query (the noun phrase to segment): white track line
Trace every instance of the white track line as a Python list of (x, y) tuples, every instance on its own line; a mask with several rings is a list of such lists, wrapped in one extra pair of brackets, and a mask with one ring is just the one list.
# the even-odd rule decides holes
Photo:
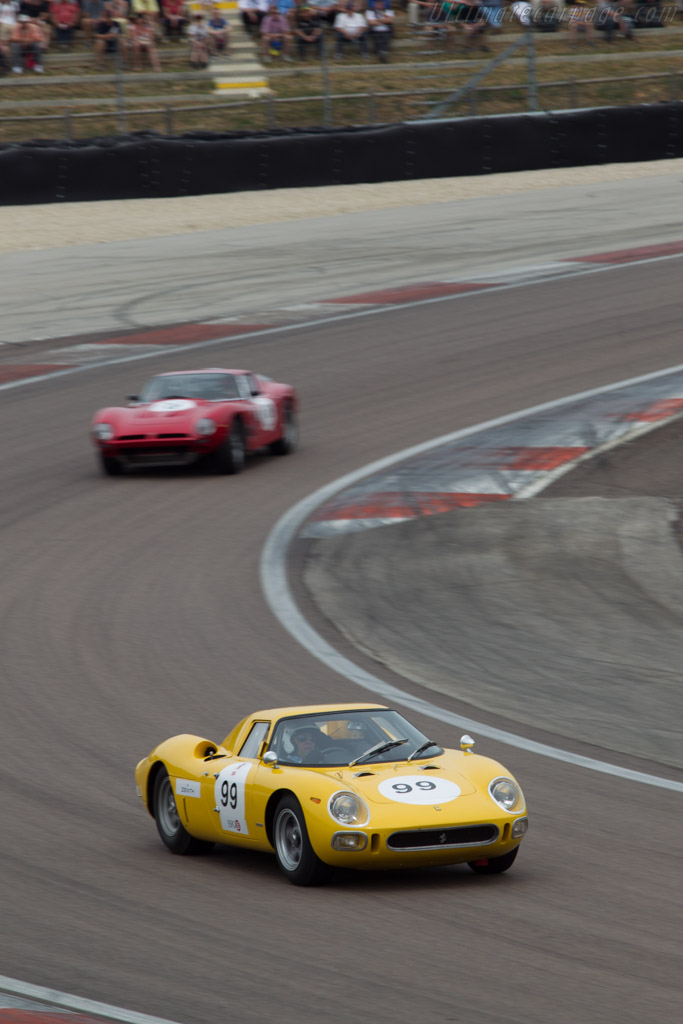
[(296, 605), (288, 583), (287, 554), (290, 546), (306, 519), (330, 497), (366, 477), (399, 462), (442, 445), (545, 411), (559, 409), (570, 404), (683, 371), (683, 364), (670, 368), (572, 395), (482, 423), (409, 448), (372, 463), (321, 488), (298, 503), (280, 518), (266, 540), (260, 563), (261, 586), (271, 611), (285, 629), (313, 656), (350, 681), (389, 702), (407, 707), (420, 714), (529, 752), (622, 779), (683, 793), (683, 783), (583, 756), (526, 738), (452, 713), (432, 703), (413, 696), (363, 669), (338, 652), (309, 625)]
[[(108, 1004), (77, 997), (55, 990), (19, 981), (0, 975), (0, 991), (29, 1000), (34, 1000), (52, 1008), (56, 1007), (76, 1013), (86, 1014), (106, 1020), (118, 1022), (122, 1024), (173, 1024), (175, 1023), (158, 1017), (121, 1009)], [(63, 1024), (69, 1024), (66, 1016)]]
[[(145, 352), (69, 367), (49, 373), (21, 379), (0, 384), (0, 391), (9, 390), (110, 366), (156, 358), (164, 357), (171, 353), (182, 353), (279, 333), (296, 331), (304, 328), (321, 326), (346, 320), (377, 315), (427, 305), (468, 299), (479, 296), (572, 278), (619, 270), (631, 267), (683, 258), (683, 254), (677, 253), (635, 260), (622, 264), (591, 264), (580, 270), (571, 269), (581, 262), (579, 258), (567, 259), (568, 270), (548, 277), (542, 274), (520, 281), (513, 281), (479, 290), (391, 304), (378, 305), (371, 308), (290, 324), (277, 325), (266, 329), (181, 345), (158, 346), (159, 351)], [(143, 329), (152, 329), (154, 325), (149, 325)]]

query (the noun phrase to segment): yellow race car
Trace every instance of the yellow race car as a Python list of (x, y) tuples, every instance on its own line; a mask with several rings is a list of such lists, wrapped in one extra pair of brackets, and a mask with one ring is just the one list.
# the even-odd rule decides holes
[(334, 704), (273, 709), (252, 714), (238, 723), (221, 744), (193, 735), (178, 735), (160, 744), (136, 768), (137, 791), (156, 822), (161, 839), (174, 854), (206, 852), (215, 842), (275, 853), (280, 869), (296, 885), (322, 883), (334, 868), (386, 869), (466, 863), (477, 873), (497, 874), (511, 867), (528, 826), (524, 796), (518, 783), (500, 763), (473, 753), (473, 739), (463, 735), (460, 750), (448, 750), (425, 736), (396, 711), (376, 704)]

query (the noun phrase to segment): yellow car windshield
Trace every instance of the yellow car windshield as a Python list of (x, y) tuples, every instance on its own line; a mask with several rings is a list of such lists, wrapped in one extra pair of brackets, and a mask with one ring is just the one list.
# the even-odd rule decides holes
[(436, 742), (430, 740), (396, 711), (383, 709), (369, 709), (304, 715), (281, 719), (275, 727), (269, 749), (275, 752), (280, 763), (314, 767), (333, 766), (351, 766), (355, 764), (406, 761), (416, 756), (435, 757), (444, 752)]

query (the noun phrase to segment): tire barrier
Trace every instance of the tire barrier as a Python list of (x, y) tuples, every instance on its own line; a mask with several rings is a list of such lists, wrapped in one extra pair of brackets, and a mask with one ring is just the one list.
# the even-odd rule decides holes
[(683, 156), (683, 104), (673, 102), (649, 105), (429, 121), (330, 130), (317, 128), (282, 131), (218, 133), (197, 131), (174, 137), (147, 132), (70, 142), (40, 141), (0, 144), (0, 205), (165, 197), (293, 187), (395, 181), (670, 158)]

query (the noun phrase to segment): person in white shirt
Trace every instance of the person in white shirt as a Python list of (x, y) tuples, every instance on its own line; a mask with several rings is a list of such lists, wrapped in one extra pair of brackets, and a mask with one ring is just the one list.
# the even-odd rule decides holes
[(198, 13), (193, 16), (190, 26), (187, 31), (187, 35), (190, 45), (190, 63), (192, 67), (199, 68), (203, 68), (207, 67), (210, 61), (210, 56), (209, 47), (210, 41), (209, 32), (203, 14)]
[(17, 23), (17, 19), (20, 5), (18, 0), (0, 0), (0, 46), (8, 49), (12, 33)]
[(256, 31), (257, 36), (259, 34), (260, 26), (263, 19), (268, 13), (270, 0), (238, 0), (237, 5), (245, 30), (249, 33)]
[(364, 15), (356, 11), (354, 0), (347, 0), (343, 10), (335, 16), (334, 27), (336, 38), (335, 56), (339, 59), (343, 57), (345, 48), (349, 45), (357, 45), (362, 55), (367, 57), (367, 47), (366, 40), (368, 24)]
[(384, 0), (375, 0), (374, 7), (366, 11), (366, 18), (375, 54), (383, 62), (387, 61), (390, 40), (393, 31), (394, 13), (392, 9), (385, 6)]
[(533, 7), (529, 0), (513, 0), (511, 7), (512, 12), (522, 26), (529, 27), (532, 25), (533, 15)]

